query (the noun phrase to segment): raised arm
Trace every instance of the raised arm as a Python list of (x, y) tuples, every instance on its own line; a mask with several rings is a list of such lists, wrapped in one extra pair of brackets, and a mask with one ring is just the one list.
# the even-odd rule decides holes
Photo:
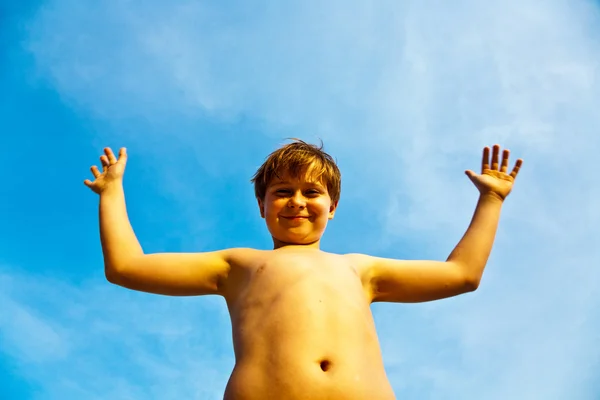
[(493, 245), (503, 202), (512, 189), (513, 184), (523, 160), (518, 159), (511, 173), (507, 174), (509, 151), (504, 149), (502, 163), (499, 165), (499, 145), (493, 147), (492, 161), (490, 166), (490, 149), (485, 147), (483, 153), (481, 175), (469, 170), (465, 172), (479, 190), (480, 196), (471, 222), (466, 232), (446, 261), (425, 261), (397, 260), (364, 256), (358, 259), (360, 264), (366, 266), (363, 270), (369, 276), (365, 281), (369, 282), (373, 302), (381, 301), (394, 302), (419, 302), (435, 300), (453, 296), (477, 289)]
[(123, 177), (127, 160), (126, 150), (121, 148), (118, 160), (109, 148), (105, 148), (105, 155), (101, 156), (102, 172), (94, 165), (91, 169), (95, 181), (87, 180), (83, 183), (100, 196), (99, 214), (100, 224), (100, 233), (106, 278), (112, 283), (135, 290), (166, 295), (194, 295), (221, 294), (229, 273), (232, 250), (201, 253), (175, 253), (145, 254), (135, 234), (128, 218), (123, 187)]

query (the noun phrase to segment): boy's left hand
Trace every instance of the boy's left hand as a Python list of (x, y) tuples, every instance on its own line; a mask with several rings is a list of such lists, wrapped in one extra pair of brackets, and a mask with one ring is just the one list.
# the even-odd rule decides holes
[(519, 171), (523, 161), (521, 158), (517, 160), (511, 173), (507, 174), (510, 151), (506, 148), (503, 152), (502, 163), (499, 165), (499, 159), (500, 145), (494, 145), (492, 154), (491, 167), (489, 158), (490, 148), (486, 146), (483, 150), (482, 165), (482, 171), (480, 175), (470, 170), (465, 171), (466, 175), (470, 178), (482, 195), (490, 194), (497, 197), (503, 201), (512, 189), (514, 181)]

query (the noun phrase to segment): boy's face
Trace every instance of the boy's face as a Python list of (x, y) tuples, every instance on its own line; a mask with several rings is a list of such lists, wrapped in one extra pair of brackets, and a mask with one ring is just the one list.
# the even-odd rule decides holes
[(329, 220), (333, 219), (337, 203), (333, 204), (324, 183), (311, 178), (309, 172), (301, 179), (295, 179), (288, 176), (273, 179), (268, 185), (264, 200), (258, 199), (260, 211), (274, 240), (275, 248), (291, 244), (298, 245), (310, 245), (318, 248), (322, 236)]

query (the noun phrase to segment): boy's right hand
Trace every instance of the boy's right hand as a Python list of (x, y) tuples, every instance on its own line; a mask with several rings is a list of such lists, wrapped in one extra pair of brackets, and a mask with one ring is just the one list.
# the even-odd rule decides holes
[(104, 148), (105, 155), (100, 156), (100, 158), (102, 165), (102, 172), (100, 172), (94, 164), (90, 169), (95, 179), (92, 181), (85, 179), (84, 184), (97, 194), (101, 194), (108, 188), (113, 187), (116, 185), (121, 185), (126, 165), (127, 159), (126, 148), (121, 148), (119, 152), (119, 158), (117, 159), (110, 148)]

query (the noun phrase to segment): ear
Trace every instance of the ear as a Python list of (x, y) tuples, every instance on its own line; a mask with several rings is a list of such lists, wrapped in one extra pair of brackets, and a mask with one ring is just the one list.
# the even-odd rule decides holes
[(332, 220), (334, 217), (334, 215), (338, 205), (338, 201), (336, 201), (331, 204), (329, 214), (329, 220)]
[(264, 209), (264, 201), (257, 197), (258, 204), (261, 217), (261, 218), (265, 218)]

